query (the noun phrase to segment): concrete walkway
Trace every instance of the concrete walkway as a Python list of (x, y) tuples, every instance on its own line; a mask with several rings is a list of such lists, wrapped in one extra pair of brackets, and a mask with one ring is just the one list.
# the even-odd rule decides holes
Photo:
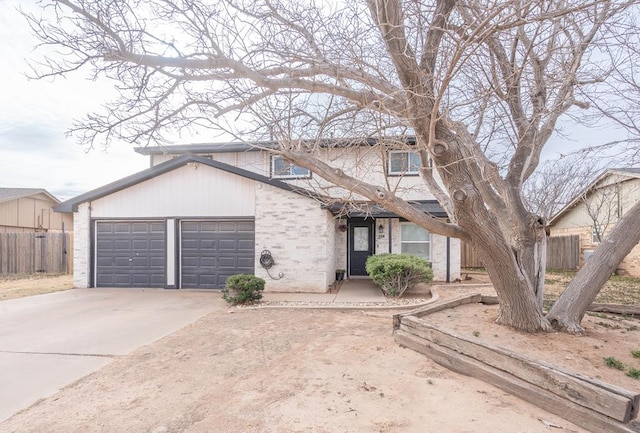
[(350, 279), (344, 280), (338, 293), (276, 293), (264, 292), (262, 301), (270, 302), (298, 302), (343, 303), (386, 303), (387, 300), (380, 288), (373, 283), (372, 279)]

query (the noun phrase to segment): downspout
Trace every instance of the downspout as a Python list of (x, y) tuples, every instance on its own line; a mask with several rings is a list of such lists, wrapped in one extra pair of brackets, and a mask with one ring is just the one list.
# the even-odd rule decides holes
[(390, 217), (388, 220), (388, 253), (391, 254), (392, 252), (392, 220)]
[(446, 241), (446, 257), (447, 255), (446, 262), (446, 282), (449, 283), (451, 282), (450, 273), (450, 237), (447, 236)]

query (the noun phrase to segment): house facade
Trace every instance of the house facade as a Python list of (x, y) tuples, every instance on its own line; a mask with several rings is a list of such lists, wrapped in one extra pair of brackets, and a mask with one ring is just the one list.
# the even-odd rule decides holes
[(72, 215), (54, 212), (53, 208), (60, 203), (58, 199), (44, 189), (36, 188), (5, 188), (0, 188), (0, 233), (20, 233), (72, 231)]
[[(221, 143), (139, 148), (137, 152), (150, 157), (150, 168), (62, 203), (56, 210), (74, 214), (74, 286), (82, 287), (222, 288), (228, 275), (251, 273), (266, 280), (266, 290), (285, 292), (326, 292), (335, 279), (336, 269), (346, 269), (347, 278), (366, 277), (365, 260), (372, 254), (408, 252), (430, 260), (436, 281), (452, 281), (460, 277), (459, 240), (429, 233), (423, 229), (326, 182), (306, 169), (292, 165), (257, 144)], [(357, 146), (321, 148), (319, 152), (324, 161), (366, 181), (381, 183), (432, 216), (446, 219), (446, 215), (418, 176), (419, 156), (407, 150), (384, 151), (365, 142)], [(343, 206), (344, 198), (356, 198), (357, 206)]]
[[(619, 220), (623, 217), (628, 210), (640, 200), (640, 168), (608, 169), (588, 186), (550, 220), (548, 225), (550, 236), (557, 236), (578, 235), (580, 239), (580, 267), (585, 262)], [(640, 277), (640, 243), (626, 257), (616, 270), (616, 274)]]

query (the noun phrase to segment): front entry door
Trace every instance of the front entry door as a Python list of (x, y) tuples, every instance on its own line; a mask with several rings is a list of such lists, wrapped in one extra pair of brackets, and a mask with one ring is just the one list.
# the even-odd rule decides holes
[(367, 274), (365, 267), (367, 258), (374, 254), (374, 219), (349, 219), (349, 275), (354, 276), (366, 276)]

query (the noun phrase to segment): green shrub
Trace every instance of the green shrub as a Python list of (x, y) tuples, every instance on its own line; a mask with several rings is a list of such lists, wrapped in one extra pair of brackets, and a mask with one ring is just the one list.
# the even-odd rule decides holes
[(636, 379), (640, 379), (640, 370), (632, 367), (627, 371), (626, 375), (632, 378)]
[(430, 263), (426, 260), (409, 254), (381, 254), (368, 257), (366, 264), (366, 271), (372, 279), (383, 291), (387, 296), (398, 297), (402, 296), (407, 289), (418, 283), (425, 282), (429, 282), (433, 279), (433, 274)]
[(249, 304), (261, 299), (265, 284), (265, 280), (250, 274), (240, 274), (228, 277), (224, 288), (222, 291), (224, 300), (233, 305), (242, 304)]
[(605, 357), (604, 359), (605, 363), (608, 367), (617, 369), (622, 371), (626, 368), (625, 367), (624, 363), (618, 360), (614, 357), (610, 356), (611, 357)]

